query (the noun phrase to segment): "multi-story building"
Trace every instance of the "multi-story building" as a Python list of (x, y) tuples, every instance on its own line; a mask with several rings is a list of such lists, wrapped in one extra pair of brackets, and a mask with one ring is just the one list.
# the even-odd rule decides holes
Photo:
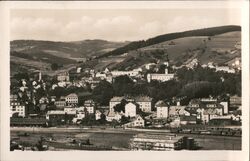
[(168, 116), (168, 112), (169, 108), (168, 105), (163, 101), (162, 100), (158, 101), (155, 105), (155, 106), (157, 110), (157, 118), (167, 118)]
[(125, 116), (128, 117), (135, 117), (136, 115), (136, 105), (134, 103), (130, 102), (129, 103), (125, 105)]
[(152, 110), (152, 106), (151, 108), (152, 104), (152, 98), (151, 98), (147, 96), (137, 96), (139, 97), (135, 97), (135, 101), (138, 105), (139, 103), (139, 108), (144, 112), (151, 112)]
[(168, 73), (168, 69), (165, 69), (165, 74), (151, 73), (147, 74), (147, 81), (150, 82), (153, 80), (156, 80), (162, 82), (168, 81), (174, 79), (174, 74), (170, 74)]
[(11, 116), (15, 114), (16, 114), (21, 117), (25, 117), (26, 115), (26, 108), (24, 104), (22, 104), (18, 101), (12, 101), (10, 102)]
[(96, 103), (92, 100), (86, 100), (84, 103), (84, 107), (86, 108), (88, 112), (92, 114), (92, 113), (96, 113), (95, 112)]
[(132, 77), (135, 77), (139, 75), (140, 71), (139, 69), (133, 69), (135, 70), (127, 71), (111, 71), (112, 76), (115, 77), (125, 75)]
[(78, 95), (74, 93), (72, 93), (70, 94), (65, 97), (66, 103), (70, 105), (73, 104), (78, 104)]
[(18, 96), (16, 95), (10, 95), (10, 104), (11, 116), (15, 114), (16, 114), (21, 117), (25, 117), (26, 115), (26, 111), (27, 113), (25, 105), (19, 102), (18, 100)]

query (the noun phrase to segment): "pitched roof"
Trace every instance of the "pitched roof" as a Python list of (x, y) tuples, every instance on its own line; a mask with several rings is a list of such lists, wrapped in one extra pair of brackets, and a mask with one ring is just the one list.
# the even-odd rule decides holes
[(67, 97), (77, 97), (79, 96), (75, 93), (72, 93), (66, 96)]
[(152, 100), (152, 98), (148, 96), (137, 96), (136, 98), (135, 96), (135, 101), (138, 102), (151, 102)]
[(216, 108), (207, 108), (209, 109), (205, 109), (203, 112), (204, 115), (216, 115), (218, 113)]
[(181, 116), (180, 119), (182, 121), (196, 121), (196, 116)]
[(121, 102), (124, 98), (125, 97), (120, 97), (116, 96), (116, 97), (111, 98), (110, 102)]
[(164, 101), (160, 100), (154, 105), (157, 107), (168, 107), (168, 106)]
[(169, 111), (169, 115), (173, 115), (177, 114), (180, 115), (184, 115), (185, 110), (185, 106), (170, 106)]

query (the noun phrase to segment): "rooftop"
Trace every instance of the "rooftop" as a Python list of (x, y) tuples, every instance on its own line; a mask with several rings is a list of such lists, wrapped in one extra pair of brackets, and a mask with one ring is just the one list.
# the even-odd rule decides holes
[(72, 93), (66, 96), (67, 97), (77, 97), (79, 96), (75, 93)]
[(157, 107), (168, 107), (168, 106), (163, 100), (159, 100), (155, 105)]
[(152, 101), (152, 98), (148, 96), (137, 96), (136, 98), (135, 96), (135, 101), (138, 102), (147, 102)]
[(120, 102), (125, 98), (123, 97), (116, 97), (118, 96), (111, 98), (110, 102)]

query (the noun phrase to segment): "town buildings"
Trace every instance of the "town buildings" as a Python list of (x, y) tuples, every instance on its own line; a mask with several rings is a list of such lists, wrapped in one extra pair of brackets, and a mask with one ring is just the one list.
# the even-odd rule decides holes
[(126, 100), (128, 102), (132, 102), (138, 104), (140, 109), (144, 112), (151, 112), (152, 110), (152, 98), (151, 98), (147, 96), (146, 96), (138, 95), (140, 96), (133, 97), (125, 96), (121, 97), (117, 97), (117, 96), (112, 98), (109, 103), (110, 107), (110, 111), (113, 111), (114, 110), (113, 107), (118, 104), (121, 103), (122, 100)]

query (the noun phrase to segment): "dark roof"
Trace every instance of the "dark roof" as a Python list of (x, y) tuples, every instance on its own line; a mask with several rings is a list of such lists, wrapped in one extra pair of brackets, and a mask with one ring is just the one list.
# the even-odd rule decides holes
[(40, 124), (44, 124), (48, 121), (44, 118), (11, 118), (10, 120), (10, 124), (26, 125), (35, 125)]
[(180, 119), (182, 121), (196, 121), (196, 116), (181, 116)]

